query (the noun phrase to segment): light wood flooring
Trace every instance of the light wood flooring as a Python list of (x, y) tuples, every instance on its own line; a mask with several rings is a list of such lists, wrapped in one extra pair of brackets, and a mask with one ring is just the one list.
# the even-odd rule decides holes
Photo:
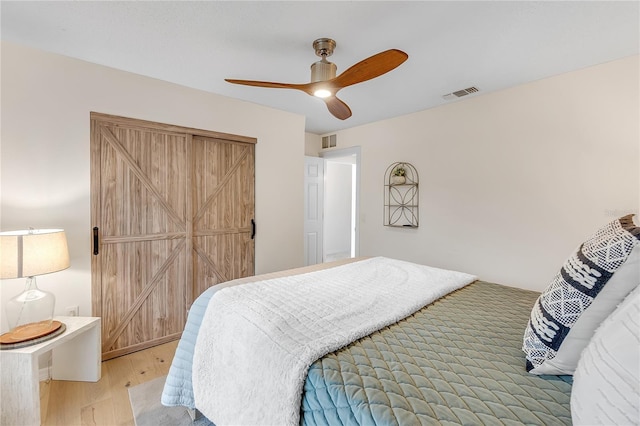
[(128, 388), (167, 374), (176, 350), (178, 340), (106, 361), (102, 363), (102, 379), (95, 383), (63, 381), (40, 382), (41, 416), (43, 426), (57, 425), (61, 426), (82, 425), (103, 425), (107, 426), (134, 425), (133, 416), (129, 401)]

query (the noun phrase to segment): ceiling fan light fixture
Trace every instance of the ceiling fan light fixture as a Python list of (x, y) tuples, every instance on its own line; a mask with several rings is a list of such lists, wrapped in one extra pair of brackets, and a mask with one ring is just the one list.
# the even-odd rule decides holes
[(314, 91), (314, 96), (321, 98), (326, 98), (332, 95), (331, 91), (321, 88)]

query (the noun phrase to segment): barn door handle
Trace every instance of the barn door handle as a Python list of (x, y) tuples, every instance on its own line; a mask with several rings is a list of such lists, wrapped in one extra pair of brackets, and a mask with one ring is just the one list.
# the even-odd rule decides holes
[(98, 255), (99, 253), (99, 235), (98, 233), (99, 229), (98, 227), (94, 227), (93, 230), (93, 255)]
[(254, 239), (256, 234), (256, 224), (254, 219), (251, 219), (251, 225), (252, 229), (251, 234), (251, 239)]

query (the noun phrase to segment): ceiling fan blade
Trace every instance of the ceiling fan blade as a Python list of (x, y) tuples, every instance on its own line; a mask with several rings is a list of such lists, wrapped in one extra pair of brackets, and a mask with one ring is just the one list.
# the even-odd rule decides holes
[(404, 52), (397, 49), (390, 49), (374, 55), (355, 64), (333, 79), (332, 82), (335, 87), (339, 89), (378, 77), (396, 68), (408, 59), (408, 55)]
[(285, 83), (271, 82), (261, 81), (247, 80), (229, 79), (225, 79), (225, 81), (235, 84), (253, 86), (258, 87), (275, 88), (294, 89), (306, 91), (305, 88), (309, 84), (299, 84)]
[(323, 99), (327, 106), (330, 113), (340, 120), (344, 120), (351, 117), (352, 113), (348, 105), (341, 100), (335, 96), (331, 96)]

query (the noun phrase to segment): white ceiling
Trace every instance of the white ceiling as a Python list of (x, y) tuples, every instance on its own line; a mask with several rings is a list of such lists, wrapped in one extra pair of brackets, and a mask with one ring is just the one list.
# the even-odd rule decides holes
[[(305, 115), (307, 132), (321, 134), (426, 109), (447, 103), (441, 95), (472, 86), (481, 89), (474, 96), (640, 53), (640, 2), (636, 1), (511, 1), (388, 1), (339, 1), (245, 2), (241, 1), (93, 2), (86, 1), (28, 2), (3, 0), (0, 4), (2, 39), (210, 92)], [(352, 108), (353, 117), (342, 122), (331, 115), (323, 102), (298, 91), (240, 86), (225, 83), (224, 78), (248, 79), (292, 83), (309, 82), (311, 64), (317, 60), (311, 42), (320, 37), (334, 38), (338, 45), (330, 60), (337, 64), (339, 73), (363, 59), (386, 49), (395, 48), (408, 52), (409, 60), (398, 68), (376, 79), (343, 89), (338, 96)]]

